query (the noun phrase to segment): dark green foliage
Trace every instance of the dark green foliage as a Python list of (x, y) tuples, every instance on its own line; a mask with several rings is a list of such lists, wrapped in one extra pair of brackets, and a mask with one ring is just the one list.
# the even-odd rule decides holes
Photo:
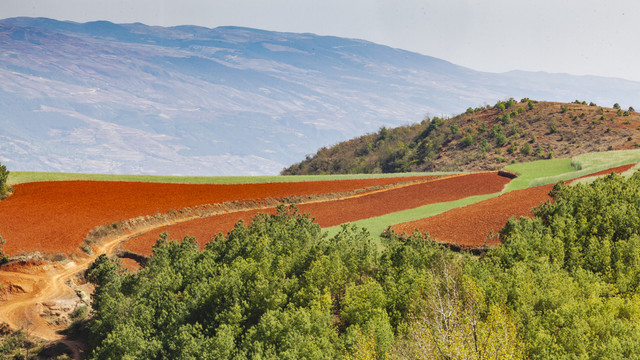
[(5, 253), (4, 249), (4, 245), (6, 242), (6, 241), (1, 235), (0, 237), (0, 265), (1, 265), (5, 264), (8, 260), (8, 258)]
[(507, 138), (504, 134), (500, 133), (497, 135), (496, 136), (496, 145), (500, 147), (501, 147), (507, 144)]
[(248, 227), (240, 221), (228, 236), (217, 235), (201, 252), (194, 239), (186, 238), (181, 242), (168, 241), (165, 235), (159, 240), (149, 264), (136, 275), (121, 273), (117, 264), (102, 255), (88, 270), (87, 276), (97, 287), (94, 296), (94, 318), (89, 322), (94, 359), (133, 357), (146, 358), (189, 358), (236, 359), (278, 358), (335, 359), (353, 350), (358, 333), (374, 337), (378, 355), (383, 356), (394, 342), (396, 330), (418, 297), (425, 292), (426, 275), (434, 257), (453, 257), (447, 250), (419, 236), (401, 240), (394, 236), (388, 238), (389, 250), (381, 255), (367, 232), (346, 227), (333, 238), (324, 238), (318, 225), (306, 216), (299, 215), (294, 208), (281, 207), (276, 215), (258, 215)]
[(5, 195), (8, 189), (7, 186), (7, 182), (10, 171), (7, 170), (6, 166), (0, 163), (0, 196)]
[(588, 358), (640, 358), (640, 172), (627, 179), (613, 174), (587, 185), (556, 185), (551, 193), (554, 200), (535, 209), (535, 218), (510, 219), (500, 233), (501, 245), (478, 259), (448, 250), (422, 234), (399, 238), (392, 232), (385, 235), (386, 250), (379, 252), (366, 231), (345, 227), (333, 239), (323, 236), (318, 225), (292, 208), (280, 207), (276, 215), (258, 215), (249, 227), (240, 221), (228, 236), (217, 235), (201, 252), (193, 238), (177, 242), (161, 238), (148, 265), (135, 275), (121, 273), (118, 264), (101, 256), (86, 274), (98, 286), (94, 295), (94, 317), (89, 323), (93, 351), (90, 358), (148, 358), (259, 359), (302, 358), (309, 359), (362, 358), (480, 358), (489, 351), (498, 358), (565, 359)]
[(463, 140), (462, 139), (461, 144), (463, 147), (467, 147), (473, 144), (474, 143), (474, 139), (472, 135), (471, 134), (467, 134)]
[(619, 104), (617, 103), (616, 102), (613, 106), (614, 109), (620, 110), (621, 108)]
[(513, 106), (517, 103), (513, 98), (510, 98), (509, 100), (505, 102), (505, 106), (507, 109), (512, 107)]

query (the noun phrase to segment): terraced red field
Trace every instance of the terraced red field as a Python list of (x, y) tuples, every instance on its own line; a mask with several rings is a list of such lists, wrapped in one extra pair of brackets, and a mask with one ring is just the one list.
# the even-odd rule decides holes
[(5, 250), (9, 255), (38, 251), (51, 254), (60, 253), (69, 254), (77, 250), (89, 231), (94, 227), (146, 215), (151, 215), (204, 204), (219, 203), (237, 200), (248, 200), (345, 192), (376, 186), (381, 186), (403, 182), (425, 179), (425, 176), (351, 180), (223, 185), (205, 185), (123, 182), (79, 181), (44, 182), (19, 184), (14, 186), (14, 194), (0, 203), (0, 233), (6, 241)]
[[(508, 178), (498, 176), (496, 172), (485, 172), (460, 175), (434, 180), (423, 183), (371, 193), (340, 200), (324, 201), (298, 205), (299, 211), (303, 213), (310, 213), (323, 228), (362, 219), (373, 217), (435, 203), (455, 200), (470, 196), (499, 192), (509, 182)], [(152, 245), (157, 241), (159, 233), (166, 232), (171, 233), (171, 238), (180, 239), (187, 235), (197, 237), (202, 245), (219, 232), (225, 233), (231, 230), (238, 219), (243, 219), (247, 222), (258, 210), (219, 215), (198, 219), (183, 223), (163, 227), (130, 239), (121, 246), (123, 249), (146, 255), (150, 254)], [(259, 212), (275, 212), (274, 208)]]
[[(411, 234), (416, 230), (420, 232), (427, 232), (439, 242), (454, 244), (466, 247), (474, 247), (499, 244), (499, 238), (489, 236), (492, 232), (497, 233), (505, 224), (510, 217), (532, 216), (531, 209), (537, 206), (542, 202), (551, 200), (548, 194), (554, 185), (543, 186), (514, 191), (474, 204), (460, 208), (451, 210), (435, 216), (415, 221), (395, 225), (391, 228), (399, 234)], [(580, 178), (608, 174), (612, 172), (621, 173), (633, 167), (636, 164), (629, 164), (587, 175)]]

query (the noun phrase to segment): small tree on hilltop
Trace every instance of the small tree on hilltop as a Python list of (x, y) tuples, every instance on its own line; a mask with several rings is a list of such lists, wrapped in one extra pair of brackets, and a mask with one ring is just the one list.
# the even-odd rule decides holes
[(7, 170), (6, 166), (0, 163), (0, 195), (4, 195), (7, 191), (7, 187), (6, 183), (10, 172)]

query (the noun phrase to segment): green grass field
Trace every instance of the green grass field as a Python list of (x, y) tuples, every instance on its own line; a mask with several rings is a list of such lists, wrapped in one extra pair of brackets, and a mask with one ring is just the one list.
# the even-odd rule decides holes
[[(377, 217), (362, 220), (351, 223), (359, 228), (367, 228), (374, 238), (379, 239), (379, 235), (390, 225), (416, 220), (436, 215), (452, 209), (461, 207), (473, 204), (499, 195), (499, 193), (494, 193), (485, 195), (473, 196), (453, 201), (427, 205), (412, 209), (392, 213)], [(339, 225), (325, 229), (330, 236), (337, 234), (343, 226)]]
[(452, 174), (443, 172), (435, 173), (405, 173), (383, 174), (360, 174), (338, 175), (316, 175), (294, 176), (215, 176), (211, 177), (201, 176), (193, 176), (189, 177), (175, 176), (133, 175), (82, 174), (72, 173), (34, 172), (11, 171), (8, 180), (8, 185), (30, 182), (55, 181), (83, 180), (100, 181), (122, 181), (145, 182), (176, 183), (201, 184), (237, 184), (281, 182), (322, 181), (376, 178)]

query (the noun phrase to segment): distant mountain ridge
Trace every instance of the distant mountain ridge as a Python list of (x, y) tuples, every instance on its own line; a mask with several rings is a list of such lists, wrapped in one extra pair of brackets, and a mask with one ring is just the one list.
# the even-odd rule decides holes
[(0, 161), (13, 170), (192, 175), (244, 175), (273, 174), (320, 148), (386, 126), (390, 127), (419, 121), (426, 115), (454, 114), (475, 105), (515, 96), (551, 100), (589, 99), (609, 106), (615, 102), (640, 108), (640, 83), (618, 79), (518, 72), (495, 74), (479, 72), (431, 57), (359, 40), (305, 34), (283, 33), (236, 27), (205, 28), (193, 26), (161, 27), (139, 24), (118, 24), (102, 21), (81, 24), (42, 18), (0, 19)]

